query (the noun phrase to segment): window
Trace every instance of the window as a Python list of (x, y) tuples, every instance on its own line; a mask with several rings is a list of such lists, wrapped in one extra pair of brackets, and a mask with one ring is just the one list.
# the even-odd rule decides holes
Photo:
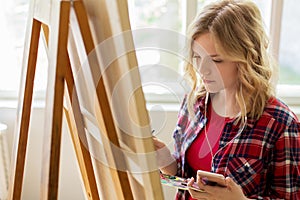
[[(298, 50), (300, 46), (299, 38), (296, 36), (300, 34), (300, 28), (296, 24), (297, 17), (294, 17), (298, 14), (296, 10), (298, 3), (300, 7), (300, 2), (295, 0), (289, 1), (284, 1), (284, 5), (270, 0), (253, 0), (259, 7), (264, 21), (265, 27), (270, 36), (271, 41), (271, 45), (279, 48), (275, 56), (279, 63), (280, 72), (279, 79), (278, 94), (281, 95), (288, 96), (282, 91), (286, 88), (291, 88), (293, 92), (297, 87), (288, 86), (292, 84), (300, 85), (300, 74), (299, 69), (300, 69), (294, 61), (299, 57)], [(176, 0), (166, 0), (154, 3), (144, 0), (131, 0), (130, 3), (131, 22), (133, 29), (147, 27), (152, 27), (164, 29), (171, 29), (183, 33), (186, 31), (186, 24), (190, 23), (192, 19), (201, 8), (203, 6), (212, 1), (206, 0), (192, 0), (183, 2)], [(152, 73), (146, 73), (146, 76), (155, 79), (159, 77), (161, 82), (175, 84), (176, 78), (172, 77), (175, 73), (165, 74), (160, 71), (159, 64), (165, 60), (171, 60), (175, 63), (164, 63), (179, 73), (181, 73), (180, 60), (172, 59), (170, 55), (164, 55), (160, 50), (147, 50), (137, 51), (137, 55), (140, 66), (150, 65), (147, 67), (151, 68)], [(171, 91), (154, 86), (155, 85), (143, 87), (148, 100), (159, 99), (155, 94), (165, 94)], [(275, 16), (272, 16), (272, 8), (275, 12)], [(282, 11), (282, 18), (278, 13)], [(155, 64), (157, 70), (153, 70)], [(275, 36), (274, 32), (280, 33)], [(161, 98), (166, 99), (166, 97)]]
[[(300, 85), (300, 68), (298, 60), (300, 59), (300, 37), (299, 39), (300, 29), (298, 19), (300, 19), (300, 13), (298, 9), (300, 6), (300, 1), (296, 0), (288, 0), (284, 2), (283, 7), (281, 29), (279, 56), (280, 70), (279, 83), (282, 84), (296, 85)], [(300, 90), (297, 91), (300, 93)]]
[[(185, 56), (184, 45), (184, 35), (187, 26), (202, 6), (212, 1), (210, 0), (190, 0), (186, 1), (176, 0), (162, 0), (158, 1), (140, 0), (128, 0), (130, 18), (137, 48), (137, 56), (139, 65), (141, 68), (141, 76), (143, 83), (144, 92), (148, 101), (169, 102), (178, 102), (177, 94), (182, 94), (188, 90), (186, 83), (184, 83), (182, 75), (182, 62)], [(271, 36), (272, 42), (278, 49), (278, 59), (280, 68), (278, 94), (288, 97), (299, 98), (300, 84), (300, 68), (297, 62), (300, 58), (299, 50), (300, 48), (300, 40), (298, 36), (300, 32), (297, 20), (300, 14), (296, 9), (300, 6), (300, 2), (296, 0), (281, 1), (263, 0), (254, 0), (260, 8), (263, 16), (266, 27)], [(22, 66), (23, 48), (29, 3), (29, 0), (16, 0), (12, 1), (4, 1), (0, 9), (0, 26), (4, 27), (1, 32), (0, 43), (1, 62), (0, 73), (0, 99), (9, 96), (17, 97)], [(46, 59), (42, 48), (40, 48), (36, 76), (35, 91), (45, 91), (46, 85), (46, 74), (45, 65)], [(272, 15), (272, 8), (276, 13)], [(271, 35), (277, 32), (277, 35)], [(274, 31), (277, 27), (278, 31)]]
[(0, 80), (0, 91), (17, 91), (19, 86), (19, 81), (21, 65), (23, 50), (23, 46), (27, 14), (28, 6), (28, 1), (6, 1), (2, 2), (2, 6), (0, 8), (0, 26), (5, 28), (1, 28), (1, 34), (0, 41), (1, 45), (0, 49), (1, 57)]
[[(16, 100), (17, 98), (20, 82), (23, 55), (25, 35), (26, 31), (27, 17), (29, 6), (29, 0), (17, 0), (13, 1), (7, 1), (3, 2), (3, 6), (0, 7), (0, 26), (6, 28), (2, 28), (0, 40), (1, 42), (0, 52), (2, 56), (1, 57), (2, 64), (0, 68), (0, 99), (11, 100)], [(35, 97), (44, 97), (46, 87), (47, 79), (46, 72), (47, 74), (47, 60), (45, 50), (41, 44), (44, 40), (40, 40), (40, 45), (39, 52), (36, 69), (35, 82)]]
[(129, 9), (131, 24), (135, 41), (136, 51), (144, 92), (148, 101), (176, 101), (176, 93), (182, 93), (182, 91), (177, 88), (185, 89), (179, 84), (182, 79), (180, 71), (180, 64), (183, 58), (184, 47), (183, 43), (184, 37), (182, 33), (182, 3), (178, 0), (162, 0), (158, 1), (140, 0), (129, 0)]

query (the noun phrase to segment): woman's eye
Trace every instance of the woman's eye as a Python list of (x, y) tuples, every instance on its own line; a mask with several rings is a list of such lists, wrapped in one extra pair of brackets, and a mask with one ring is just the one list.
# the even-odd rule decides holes
[(218, 63), (219, 63), (223, 62), (223, 60), (215, 59), (213, 59), (213, 62)]

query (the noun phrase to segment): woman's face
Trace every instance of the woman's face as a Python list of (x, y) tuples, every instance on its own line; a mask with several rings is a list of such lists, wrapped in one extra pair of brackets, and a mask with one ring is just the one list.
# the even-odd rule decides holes
[(206, 33), (197, 37), (194, 42), (192, 47), (193, 51), (194, 66), (197, 67), (197, 70), (200, 76), (207, 91), (211, 93), (217, 93), (223, 90), (227, 90), (236, 91), (237, 76), (238, 78), (237, 71), (237, 63), (226, 59), (226, 58), (218, 53), (216, 49), (216, 45), (211, 34), (210, 33)]

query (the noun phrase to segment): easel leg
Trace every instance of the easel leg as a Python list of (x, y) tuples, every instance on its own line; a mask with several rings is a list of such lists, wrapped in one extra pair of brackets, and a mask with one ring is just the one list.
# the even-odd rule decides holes
[[(32, 100), (34, 80), (35, 74), (37, 57), (40, 32), (41, 27), (41, 23), (37, 20), (33, 20), (31, 30), (31, 36), (29, 48), (28, 59), (24, 58), (24, 62), (27, 59), (27, 65), (23, 66), (22, 77), (22, 84), (20, 90), (20, 98), (22, 98), (18, 107), (18, 119), (16, 128), (14, 150), (13, 157), (17, 160), (13, 160), (12, 167), (11, 179), (8, 195), (8, 199), (12, 199), (17, 200), (21, 198), (22, 187), (24, 171), (27, 146), (28, 138), (28, 130), (30, 121)], [(25, 82), (23, 83), (24, 78)]]
[[(59, 176), (60, 158), (61, 136), (62, 120), (63, 102), (65, 78), (65, 68), (68, 63), (67, 48), (67, 42), (69, 26), (70, 2), (66, 1), (61, 1), (58, 9), (59, 16), (56, 16), (59, 22), (53, 22), (50, 33), (51, 42), (49, 45), (49, 57), (53, 59), (49, 61), (48, 83), (47, 87), (45, 129), (42, 170), (41, 199), (57, 199), (58, 195), (58, 184)], [(52, 90), (54, 85), (54, 91)]]
[[(93, 200), (99, 200), (100, 198), (98, 192), (95, 176), (90, 154), (88, 150), (87, 141), (84, 128), (84, 124), (81, 113), (80, 109), (79, 102), (74, 83), (74, 79), (71, 67), (70, 59), (68, 55), (68, 64), (66, 67), (65, 77), (66, 83), (68, 88), (66, 93), (69, 93), (64, 97), (68, 98), (67, 108), (64, 109), (64, 111), (67, 122), (71, 136), (77, 159), (80, 169), (82, 178), (85, 186), (87, 198)], [(47, 46), (49, 43), (49, 28), (46, 24), (42, 24), (43, 32), (46, 40)]]
[(96, 181), (93, 167), (90, 153), (88, 149), (88, 144), (84, 127), (84, 124), (79, 104), (79, 102), (74, 83), (74, 79), (73, 76), (70, 61), (66, 68), (66, 81), (68, 89), (68, 108), (64, 110), (72, 140), (73, 144), (76, 154), (81, 173), (82, 178), (85, 186), (87, 198), (93, 200), (99, 200), (100, 198), (98, 193)]

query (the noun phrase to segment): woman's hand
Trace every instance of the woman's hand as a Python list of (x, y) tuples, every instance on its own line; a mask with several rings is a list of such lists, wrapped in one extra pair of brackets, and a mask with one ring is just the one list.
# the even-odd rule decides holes
[(156, 151), (165, 147), (166, 147), (165, 143), (154, 136), (152, 136), (154, 145)]
[[(189, 188), (189, 192), (193, 198), (197, 199), (214, 200), (246, 200), (249, 198), (246, 198), (240, 186), (235, 183), (231, 178), (227, 177), (225, 180), (227, 187), (214, 186), (206, 185), (204, 181), (203, 181), (201, 177), (197, 176), (197, 183), (200, 189), (204, 190), (206, 192), (199, 192)], [(195, 181), (192, 177), (188, 183), (188, 186), (192, 186)]]
[(164, 142), (160, 140), (154, 136), (152, 136), (153, 140), (154, 147), (156, 151), (156, 153), (157, 163), (159, 168), (162, 172), (163, 173), (171, 175), (175, 175), (177, 172), (177, 164), (175, 158), (172, 156), (170, 151)]

